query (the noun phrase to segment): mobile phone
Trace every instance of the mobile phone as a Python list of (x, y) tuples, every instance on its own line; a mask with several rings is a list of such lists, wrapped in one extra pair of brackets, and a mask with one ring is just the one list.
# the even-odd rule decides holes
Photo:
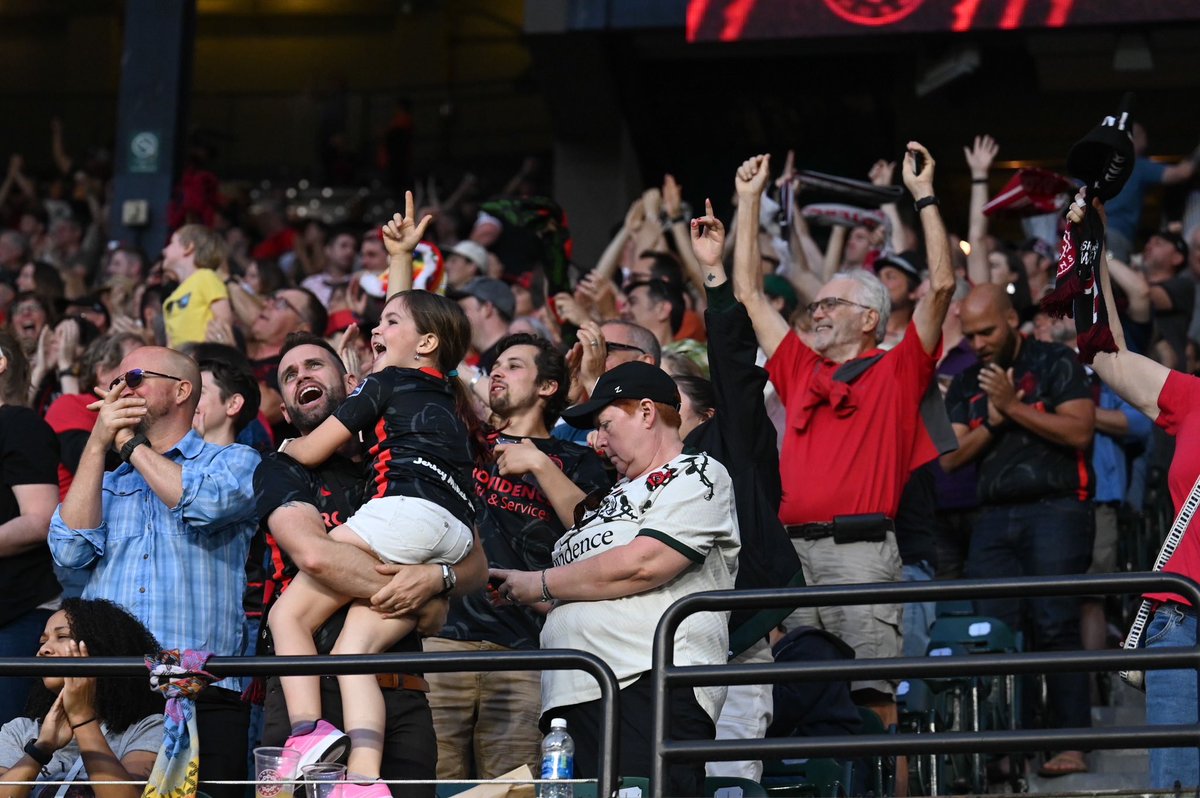
[(914, 175), (920, 175), (923, 171), (925, 164), (925, 160), (923, 154), (918, 151), (910, 149), (908, 152), (913, 158), (914, 162)]

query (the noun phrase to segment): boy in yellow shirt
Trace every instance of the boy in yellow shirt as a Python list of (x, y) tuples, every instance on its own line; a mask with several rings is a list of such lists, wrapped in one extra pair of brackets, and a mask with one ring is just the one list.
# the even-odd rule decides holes
[(229, 324), (233, 322), (227, 287), (215, 270), (221, 266), (225, 256), (224, 243), (216, 233), (201, 225), (188, 224), (175, 231), (163, 252), (164, 271), (174, 273), (180, 284), (164, 301), (164, 317), (168, 347), (177, 349), (184, 344), (204, 341), (209, 323), (214, 319)]

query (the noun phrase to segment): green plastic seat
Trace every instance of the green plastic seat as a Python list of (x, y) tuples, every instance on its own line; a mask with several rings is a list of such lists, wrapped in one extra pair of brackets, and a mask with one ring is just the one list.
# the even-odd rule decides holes
[(1007, 653), (1019, 650), (1017, 639), (1012, 630), (1004, 622), (992, 617), (979, 615), (945, 616), (936, 619), (929, 633), (929, 651), (939, 645), (959, 644), (970, 654), (987, 653)]
[(849, 766), (829, 758), (801, 760), (764, 760), (764, 773), (761, 783), (769, 796), (808, 798), (842, 798), (847, 794), (845, 785), (850, 783)]

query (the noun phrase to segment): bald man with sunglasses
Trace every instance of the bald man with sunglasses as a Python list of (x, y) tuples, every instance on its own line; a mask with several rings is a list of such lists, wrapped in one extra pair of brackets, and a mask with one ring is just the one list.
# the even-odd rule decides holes
[[(252, 485), (259, 455), (251, 448), (236, 444), (224, 447), (205, 442), (191, 427), (202, 384), (199, 367), (192, 358), (165, 347), (143, 347), (129, 353), (119, 366), (119, 375), (90, 407), (99, 415), (83, 451), (71, 488), (52, 518), (49, 536), (50, 551), (59, 566), (92, 572), (82, 596), (113, 600), (143, 621), (165, 648), (208, 650), (218, 656), (238, 656), (245, 652), (245, 619), (242, 609), (247, 551), (257, 522)], [(227, 678), (206, 688), (197, 699), (202, 780), (244, 778), (249, 707), (240, 700), (240, 680)], [(202, 783), (202, 788), (214, 798), (241, 796), (241, 789)], [(112, 472), (105, 473), (105, 454), (113, 448), (125, 463)]]

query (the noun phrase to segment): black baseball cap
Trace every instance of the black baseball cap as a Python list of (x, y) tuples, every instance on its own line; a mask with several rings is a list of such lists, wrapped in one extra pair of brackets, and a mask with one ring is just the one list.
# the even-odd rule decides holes
[(1166, 230), (1152, 233), (1151, 238), (1159, 238), (1168, 243), (1185, 258), (1185, 262), (1189, 254), (1189, 248), (1187, 243), (1181, 235), (1173, 231)]
[(567, 409), (562, 414), (563, 419), (576, 428), (591, 429), (596, 427), (595, 419), (599, 412), (615, 401), (622, 399), (631, 399), (638, 401), (645, 399), (668, 405), (678, 410), (680, 406), (680, 396), (674, 380), (659, 367), (640, 361), (632, 361), (618, 365), (601, 376), (589, 400)]
[(506, 319), (511, 320), (515, 315), (515, 299), (511, 289), (507, 284), (497, 279), (479, 276), (471, 280), (460, 289), (448, 291), (447, 296), (455, 301), (467, 297), (472, 297), (481, 302), (491, 303)]
[(883, 267), (891, 267), (897, 269), (916, 282), (920, 282), (922, 278), (922, 272), (927, 268), (924, 256), (920, 251), (910, 250), (905, 252), (889, 254), (879, 258), (874, 263), (874, 270), (877, 275)]

